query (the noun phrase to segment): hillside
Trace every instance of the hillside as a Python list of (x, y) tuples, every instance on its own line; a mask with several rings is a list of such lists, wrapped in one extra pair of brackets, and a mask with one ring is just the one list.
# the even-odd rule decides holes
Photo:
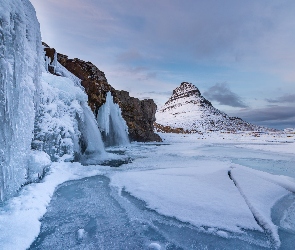
[(157, 111), (156, 116), (156, 126), (158, 131), (166, 132), (179, 133), (204, 132), (207, 131), (259, 131), (272, 130), (249, 123), (237, 117), (230, 117), (225, 113), (217, 109), (206, 99), (202, 96), (198, 88), (192, 84), (184, 81), (181, 85), (174, 90), (172, 95), (162, 108)]

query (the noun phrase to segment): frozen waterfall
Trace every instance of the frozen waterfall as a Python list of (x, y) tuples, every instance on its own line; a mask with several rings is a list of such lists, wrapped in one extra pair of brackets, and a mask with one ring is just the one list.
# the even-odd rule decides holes
[(42, 50), (40, 29), (34, 8), (28, 0), (17, 0), (11, 1), (1, 0), (0, 3), (0, 70), (0, 172), (0, 200), (4, 200), (14, 195), (21, 185), (27, 181), (27, 177), (31, 145), (33, 135), (35, 111), (38, 105), (43, 51)]
[(121, 114), (121, 110), (118, 104), (113, 103), (113, 98), (110, 92), (107, 92), (106, 103), (101, 106), (98, 112), (97, 117), (98, 125), (102, 135), (104, 141), (106, 146), (111, 146), (128, 145), (129, 143), (128, 132), (128, 128), (126, 123)]
[(91, 110), (87, 104), (88, 103), (83, 103), (82, 106), (84, 115), (84, 119), (82, 129), (83, 142), (85, 143), (84, 147), (85, 151), (83, 150), (84, 151), (84, 155), (91, 155), (95, 154), (97, 155), (101, 155), (105, 153), (104, 146), (101, 136), (100, 132), (97, 126), (94, 115)]

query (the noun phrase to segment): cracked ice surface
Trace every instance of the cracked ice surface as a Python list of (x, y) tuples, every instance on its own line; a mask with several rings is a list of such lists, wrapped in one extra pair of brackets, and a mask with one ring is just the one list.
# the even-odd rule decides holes
[[(190, 135), (180, 140), (172, 137), (172, 144), (154, 151), (144, 157), (129, 165), (130, 170), (117, 173), (111, 176), (111, 185), (116, 186), (119, 191), (123, 190), (146, 202), (148, 207), (160, 213), (189, 223), (198, 227), (203, 226), (220, 229), (232, 232), (240, 232), (246, 229), (264, 231), (270, 240), (270, 245), (275, 248), (281, 246), (277, 226), (272, 222), (271, 213), (272, 208), (281, 198), (295, 191), (295, 181), (292, 177), (274, 175), (252, 169), (254, 168), (261, 169), (265, 167), (265, 171), (283, 173), (285, 169), (276, 168), (276, 164), (285, 166), (288, 171), (286, 173), (294, 177), (294, 157), (281, 154), (274, 155), (252, 150), (249, 142), (247, 150), (242, 150), (231, 142), (220, 144), (220, 140), (212, 140), (207, 143), (195, 144), (191, 139), (195, 135)], [(247, 160), (251, 160), (250, 168), (232, 163)], [(171, 142), (171, 138), (167, 137), (165, 142)], [(265, 152), (271, 146), (267, 145)], [(228, 176), (230, 171), (233, 176)]]
[[(0, 225), (2, 236), (0, 243), (1, 249), (11, 249), (14, 243), (18, 242), (18, 249), (25, 249), (38, 237), (30, 249), (49, 249), (61, 247), (75, 249), (149, 249), (156, 246), (165, 249), (259, 249), (278, 248), (280, 239), (280, 249), (291, 249), (295, 239), (294, 222), (295, 215), (294, 208), (295, 201), (294, 190), (295, 158), (289, 154), (276, 154), (238, 147), (236, 145), (252, 145), (252, 140), (242, 142), (235, 138), (228, 137), (225, 141), (211, 137), (201, 141), (194, 135), (165, 135), (165, 143), (132, 143), (129, 147), (109, 149), (114, 152), (123, 153), (134, 160), (133, 162), (114, 168), (66, 163), (55, 163), (50, 174), (44, 179), (44, 183), (28, 185), (21, 191), (20, 195), (12, 200), (1, 210)], [(68, 180), (80, 178), (99, 174), (99, 176), (64, 183), (54, 191), (58, 184)], [(41, 229), (39, 220), (43, 215)], [(289, 176), (281, 176), (277, 174), (284, 174)]]
[[(240, 193), (228, 176), (230, 162), (210, 161), (202, 161), (196, 162), (194, 167), (187, 167), (186, 168), (181, 159), (174, 161), (173, 166), (157, 170), (137, 171), (118, 173), (112, 176), (112, 185), (124, 188), (133, 195), (147, 202), (148, 206), (158, 212), (167, 216), (175, 217), (184, 222), (188, 222), (196, 226), (206, 226), (224, 229), (234, 232), (240, 232), (240, 228), (257, 230), (261, 230)], [(161, 161), (156, 163), (161, 165)], [(164, 166), (166, 162), (162, 162)]]

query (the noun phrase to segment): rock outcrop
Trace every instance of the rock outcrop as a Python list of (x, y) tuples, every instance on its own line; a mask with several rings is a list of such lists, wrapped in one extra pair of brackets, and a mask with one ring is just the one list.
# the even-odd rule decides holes
[(157, 123), (155, 125), (158, 132), (172, 132), (177, 131), (177, 133), (187, 133), (211, 131), (262, 131), (271, 130), (264, 127), (251, 124), (237, 117), (230, 117), (223, 112), (213, 107), (213, 105), (206, 99), (202, 96), (198, 88), (192, 84), (184, 81), (181, 85), (174, 90), (172, 95), (162, 108), (156, 112)]
[[(107, 92), (111, 92), (115, 102), (119, 105), (122, 111), (122, 116), (125, 120), (127, 124), (129, 133), (129, 137), (131, 141), (149, 142), (150, 141), (161, 141), (160, 136), (154, 133), (154, 129), (155, 115), (157, 107), (152, 99), (139, 100), (138, 98), (131, 97), (127, 91), (123, 91), (115, 90), (108, 82), (104, 72), (100, 71), (95, 65), (90, 62), (86, 62), (77, 58), (70, 59), (65, 55), (57, 53), (57, 61), (69, 71), (80, 79), (81, 79), (81, 83), (85, 90), (88, 96), (88, 103), (93, 112), (97, 114), (98, 110), (106, 101), (106, 96)], [(49, 47), (47, 44), (43, 43), (44, 48), (46, 55), (52, 63), (54, 61), (55, 49)], [(54, 73), (52, 69), (50, 73)]]
[(155, 115), (157, 109), (156, 105), (152, 99), (148, 99), (140, 100), (138, 98), (130, 97), (128, 91), (115, 91), (114, 96), (116, 96), (118, 103), (121, 108), (123, 117), (127, 123), (129, 131), (129, 134), (132, 140), (139, 141), (162, 141), (159, 135), (154, 133), (154, 129)]

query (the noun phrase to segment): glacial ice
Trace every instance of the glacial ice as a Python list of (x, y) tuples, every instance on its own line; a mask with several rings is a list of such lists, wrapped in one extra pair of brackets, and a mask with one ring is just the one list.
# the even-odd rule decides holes
[(97, 118), (98, 125), (102, 134), (104, 142), (106, 146), (111, 146), (128, 145), (129, 143), (128, 132), (128, 128), (126, 122), (123, 118), (121, 114), (121, 110), (118, 104), (113, 103), (113, 98), (110, 92), (108, 92), (106, 98), (106, 102), (102, 105), (98, 111)]

